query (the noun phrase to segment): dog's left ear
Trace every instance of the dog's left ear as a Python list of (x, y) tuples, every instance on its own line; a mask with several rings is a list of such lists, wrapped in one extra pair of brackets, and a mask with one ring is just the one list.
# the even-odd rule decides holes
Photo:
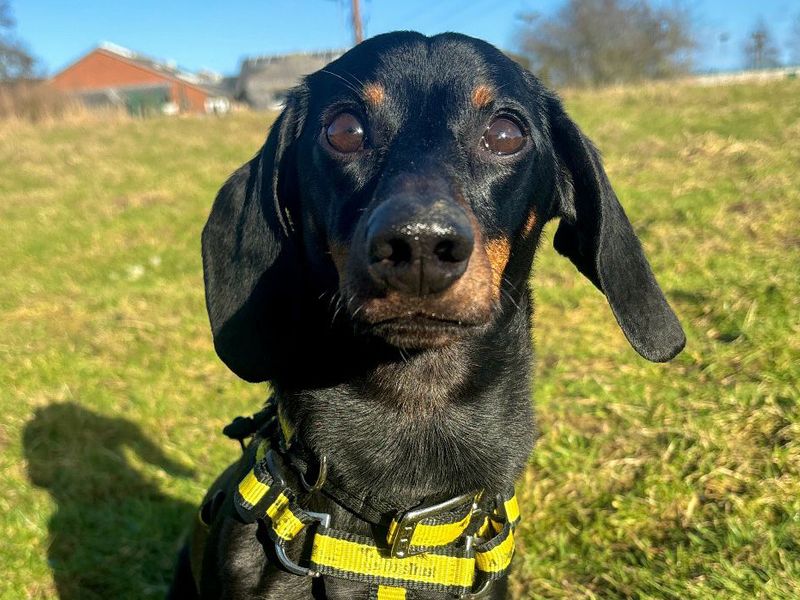
[(261, 151), (232, 175), (219, 191), (202, 235), (202, 251), (207, 305), (216, 351), (226, 365), (244, 380), (255, 382), (271, 379), (281, 368), (288, 340), (292, 340), (292, 327), (298, 327), (292, 311), (295, 305), (293, 293), (300, 285), (301, 272), (292, 220), (292, 212), (297, 215), (298, 194), (295, 143), (305, 117), (305, 97), (303, 88), (297, 88), (289, 94), (285, 108), (274, 124)]
[(666, 362), (682, 351), (686, 340), (680, 324), (658, 285), (631, 225), (610, 184), (597, 151), (576, 125), (566, 114), (557, 98), (551, 97), (547, 101), (551, 134), (558, 164), (557, 183), (560, 222), (553, 241), (556, 250), (571, 260), (582, 273), (604, 293), (619, 325), (633, 348), (643, 357), (654, 362)]

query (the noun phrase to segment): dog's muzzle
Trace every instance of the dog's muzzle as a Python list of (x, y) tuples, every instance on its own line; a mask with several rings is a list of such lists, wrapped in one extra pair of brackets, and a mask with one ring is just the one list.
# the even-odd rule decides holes
[(418, 195), (398, 194), (384, 201), (371, 215), (367, 224), (365, 240), (369, 274), (375, 284), (380, 288), (420, 297), (444, 291), (465, 273), (474, 245), (474, 236), (470, 222), (464, 210), (452, 201), (441, 199), (433, 199)]

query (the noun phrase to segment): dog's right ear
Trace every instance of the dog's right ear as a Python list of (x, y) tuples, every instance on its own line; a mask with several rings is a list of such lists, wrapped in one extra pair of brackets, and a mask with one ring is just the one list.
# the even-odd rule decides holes
[(608, 180), (598, 152), (577, 126), (566, 114), (557, 98), (547, 98), (550, 129), (559, 167), (559, 215), (561, 219), (554, 238), (554, 245), (557, 251), (571, 260), (579, 270), (604, 294), (623, 332), (634, 349), (646, 359), (657, 362), (669, 361), (684, 347), (686, 339), (681, 326), (657, 282), (634, 231)]
[(267, 380), (274, 374), (283, 331), (288, 327), (286, 314), (291, 302), (291, 290), (297, 289), (297, 251), (292, 214), (296, 214), (298, 201), (295, 144), (305, 118), (305, 94), (302, 86), (290, 92), (285, 108), (275, 122), (261, 151), (232, 175), (219, 191), (202, 234), (202, 251), (206, 301), (216, 351), (225, 364), (240, 377), (252, 383)]

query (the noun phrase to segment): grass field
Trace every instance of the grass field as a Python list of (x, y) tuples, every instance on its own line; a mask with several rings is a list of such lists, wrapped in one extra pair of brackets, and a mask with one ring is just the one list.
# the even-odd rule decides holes
[[(544, 241), (535, 270), (537, 364), (535, 400), (542, 436), (520, 487), (523, 515), (513, 587), (517, 598), (799, 598), (800, 589), (800, 80), (708, 89), (678, 85), (567, 94), (567, 107), (604, 152), (609, 173), (688, 335), (687, 350), (669, 365), (649, 365), (627, 346), (602, 296)], [(80, 120), (35, 126), (0, 122), (0, 473), (0, 597), (75, 600), (161, 598), (181, 530), (213, 477), (239, 450), (218, 433), (231, 416), (256, 410), (266, 389), (241, 383), (220, 364), (212, 349), (203, 300), (199, 234), (215, 191), (227, 175), (258, 148), (268, 127), (265, 115), (240, 114), (220, 119)]]

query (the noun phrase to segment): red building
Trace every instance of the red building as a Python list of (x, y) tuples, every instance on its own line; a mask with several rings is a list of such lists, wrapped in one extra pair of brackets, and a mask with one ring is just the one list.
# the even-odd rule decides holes
[(228, 103), (222, 93), (212, 87), (211, 82), (201, 82), (198, 76), (183, 72), (172, 66), (158, 62), (123, 48), (109, 44), (103, 44), (65, 68), (51, 79), (51, 84), (58, 90), (77, 95), (88, 104), (109, 104), (124, 105), (132, 112), (158, 111), (167, 113), (186, 112), (198, 113), (217, 112)]

